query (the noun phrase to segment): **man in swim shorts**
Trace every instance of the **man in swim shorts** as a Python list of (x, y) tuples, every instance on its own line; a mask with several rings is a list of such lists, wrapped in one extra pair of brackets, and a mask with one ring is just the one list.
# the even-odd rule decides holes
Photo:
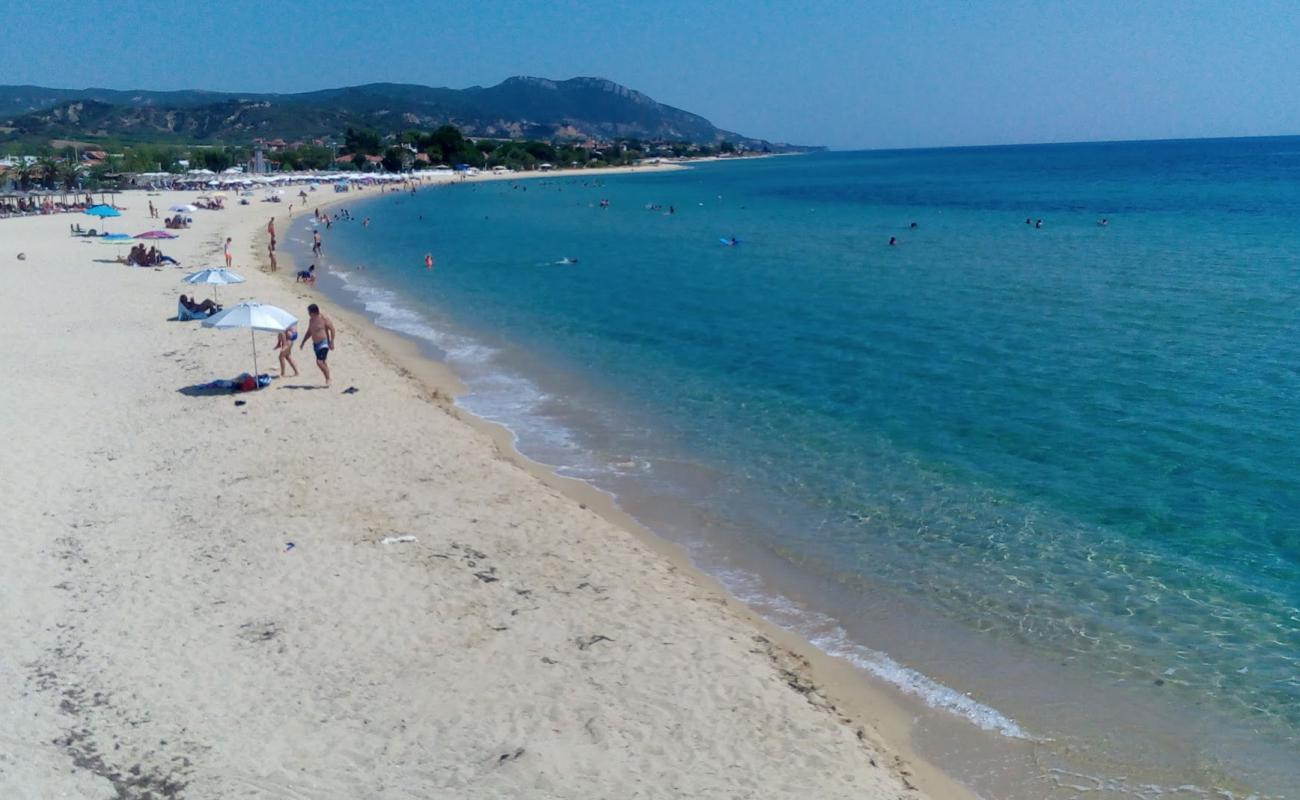
[(336, 333), (332, 321), (320, 312), (319, 308), (315, 303), (308, 305), (309, 320), (306, 334), (299, 346), (301, 350), (310, 340), (315, 353), (317, 366), (324, 375), (326, 388), (330, 386), (331, 377), (330, 370), (326, 362), (329, 353), (335, 346)]

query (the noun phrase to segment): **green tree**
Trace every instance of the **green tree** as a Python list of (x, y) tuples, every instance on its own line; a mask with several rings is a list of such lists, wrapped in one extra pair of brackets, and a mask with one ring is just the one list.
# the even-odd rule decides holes
[(220, 172), (231, 167), (234, 161), (231, 155), (222, 147), (199, 150), (191, 153), (191, 166), (195, 167), (195, 160), (200, 162), (199, 166), (215, 172)]
[[(451, 165), (466, 160), (464, 156), (469, 146), (461, 133), (456, 127), (449, 125), (443, 125), (426, 138), (421, 140), (420, 145), (433, 163), (443, 163)], [(472, 160), (468, 163), (478, 163), (482, 161), (480, 157), (477, 162)]]
[(66, 160), (60, 163), (58, 173), (58, 184), (66, 191), (71, 191), (77, 188), (85, 176), (86, 170), (84, 166), (72, 160)]
[(378, 155), (381, 150), (381, 138), (378, 132), (371, 129), (356, 129), (347, 127), (344, 138), (344, 150), (349, 153), (361, 155)]
[(52, 189), (58, 186), (60, 174), (60, 164), (51, 156), (43, 156), (37, 160), (35, 167), (35, 178), (39, 185), (48, 189)]
[(401, 147), (393, 146), (386, 149), (383, 156), (382, 165), (386, 171), (395, 173), (403, 171), (408, 168), (413, 159), (413, 155), (406, 149)]
[(24, 156), (19, 156), (12, 170), (13, 176), (13, 180), (20, 190), (25, 191), (30, 189), (37, 176), (37, 171), (35, 165)]
[(546, 162), (555, 162), (557, 155), (557, 151), (553, 146), (547, 143), (538, 141), (528, 141), (523, 143), (524, 150), (536, 160)]

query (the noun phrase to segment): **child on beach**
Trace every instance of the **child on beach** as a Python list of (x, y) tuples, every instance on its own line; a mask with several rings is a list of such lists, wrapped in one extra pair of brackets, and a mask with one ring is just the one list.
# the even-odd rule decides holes
[(292, 368), (294, 377), (299, 376), (299, 371), (292, 357), (293, 343), (298, 339), (298, 333), (295, 325), (291, 325), (288, 329), (277, 334), (276, 348), (279, 352), (280, 376), (285, 378), (285, 368), (286, 362)]

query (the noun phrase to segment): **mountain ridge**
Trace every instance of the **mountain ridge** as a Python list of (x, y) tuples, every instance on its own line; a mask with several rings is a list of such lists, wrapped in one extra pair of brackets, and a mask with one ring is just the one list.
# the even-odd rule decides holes
[(219, 92), (204, 90), (62, 89), (29, 85), (0, 86), (0, 140), (111, 139), (153, 140), (192, 143), (247, 143), (259, 138), (310, 139), (340, 137), (347, 127), (369, 127), (387, 135), (413, 128), (430, 129), (451, 123), (472, 137), (551, 139), (620, 138), (657, 139), (713, 146), (725, 141), (749, 150), (785, 151), (815, 149), (772, 142), (720, 129), (703, 116), (656, 101), (644, 93), (605, 78), (581, 76), (564, 80), (518, 75), (494, 85), (456, 89), (395, 82), (380, 82), (293, 93)]

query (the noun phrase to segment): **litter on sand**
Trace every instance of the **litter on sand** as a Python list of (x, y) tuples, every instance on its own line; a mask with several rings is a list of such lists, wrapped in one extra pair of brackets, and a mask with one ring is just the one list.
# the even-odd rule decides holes
[(412, 535), (402, 535), (404, 536), (392, 537), (386, 537), (381, 540), (381, 544), (387, 545), (401, 543), (413, 543), (418, 541), (416, 537)]

